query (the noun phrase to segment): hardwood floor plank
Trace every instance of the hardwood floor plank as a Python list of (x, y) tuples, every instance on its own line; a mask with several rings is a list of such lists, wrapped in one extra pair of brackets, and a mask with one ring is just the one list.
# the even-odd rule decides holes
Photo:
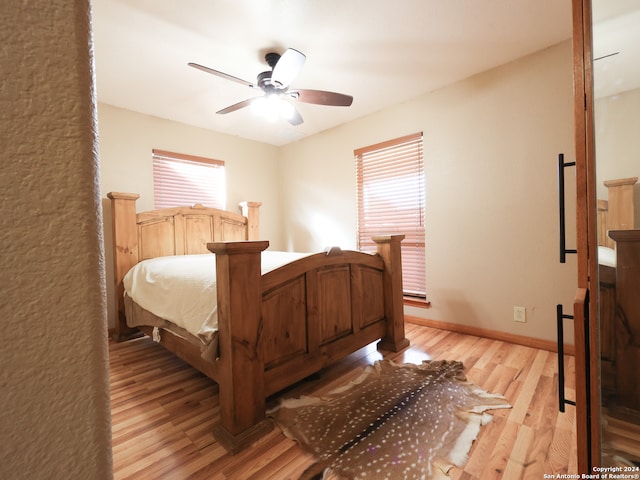
[(299, 472), (302, 466), (306, 467), (311, 459), (310, 455), (301, 455), (300, 449), (295, 448), (296, 444), (292, 441), (287, 439), (280, 442), (280, 451), (277, 457), (268, 463), (263, 464), (262, 468), (246, 479), (248, 480), (261, 480), (267, 478), (297, 478), (296, 473)]
[(548, 355), (548, 351), (538, 350), (534, 360), (530, 367), (524, 380), (522, 389), (519, 393), (517, 399), (514, 403), (509, 416), (509, 420), (519, 424), (523, 423), (533, 397), (535, 393), (537, 384)]
[(128, 442), (138, 439), (143, 439), (145, 435), (149, 435), (153, 432), (159, 432), (171, 426), (168, 423), (169, 419), (166, 411), (160, 407), (147, 411), (137, 411), (134, 416), (131, 416), (127, 422), (120, 423), (120, 418), (116, 416), (112, 417), (112, 445), (115, 452), (119, 446)]
[[(228, 480), (297, 479), (314, 461), (312, 456), (276, 428), (242, 452), (230, 457), (212, 436), (212, 428), (219, 420), (218, 388), (216, 384), (147, 338), (142, 337), (130, 341), (110, 344), (114, 476), (117, 480), (146, 478), (159, 479)], [(453, 468), (450, 473), (453, 480), (470, 480), (540, 478), (546, 473), (573, 473), (576, 467), (575, 411), (570, 405), (563, 414), (557, 412), (557, 357), (551, 352), (407, 323), (405, 331), (412, 345), (399, 353), (383, 352), (385, 357), (399, 363), (420, 363), (431, 358), (463, 361), (468, 379), (487, 391), (503, 394), (514, 407), (509, 410), (496, 410), (490, 423), (482, 428), (464, 468)], [(366, 366), (382, 358), (383, 354), (372, 345), (362, 349), (316, 375), (266, 400), (271, 408), (283, 397), (325, 393), (359, 376)], [(574, 395), (573, 357), (566, 356), (565, 363), (567, 399)]]
[(187, 455), (177, 458), (172, 468), (163, 468), (162, 470), (150, 471), (152, 475), (151, 478), (165, 479), (185, 479), (190, 478), (195, 474), (207, 466), (214, 463), (223, 456), (227, 454), (224, 448), (217, 444), (211, 445), (209, 449), (194, 451), (188, 451)]
[[(571, 446), (575, 439), (572, 431), (562, 428), (558, 428), (560, 421), (558, 420), (553, 435), (552, 441), (547, 453), (547, 463), (548, 469), (544, 472), (557, 476), (559, 474), (567, 474), (576, 471), (576, 467), (568, 464), (566, 459), (571, 457)], [(563, 413), (558, 416), (562, 417)]]
[[(500, 478), (502, 468), (509, 456), (512, 445), (512, 440), (507, 440), (509, 437), (509, 431), (504, 431), (507, 424), (505, 415), (494, 415), (493, 419), (489, 424), (484, 426), (481, 432), (481, 436), (482, 441), (476, 441), (473, 447), (472, 453), (464, 467), (464, 472), (468, 474), (470, 478)], [(486, 476), (488, 471), (492, 474), (490, 476), (482, 477), (483, 473)]]
[(482, 384), (485, 390), (495, 393), (506, 394), (510, 386), (516, 379), (518, 372), (515, 368), (502, 365), (497, 365), (493, 366), (489, 365), (493, 368), (489, 368), (485, 371), (488, 375), (486, 379), (481, 376), (473, 375), (473, 371), (468, 375), (469, 379), (479, 384)]
[[(530, 446), (534, 439), (534, 433), (532, 429), (525, 425), (518, 425), (515, 441), (505, 468), (503, 474), (503, 478), (510, 480), (523, 478), (525, 470), (528, 466), (528, 461)], [(512, 420), (507, 420), (511, 423), (517, 423)]]
[(492, 341), (487, 339), (489, 343), (486, 348), (486, 349), (482, 354), (478, 362), (475, 364), (476, 368), (485, 368), (487, 363), (498, 363), (497, 352), (502, 348), (503, 344), (501, 341)]
[(191, 444), (190, 440), (183, 435), (176, 434), (169, 437), (159, 444), (165, 446), (155, 448), (151, 451), (144, 451), (136, 450), (127, 455), (123, 455), (118, 458), (114, 455), (114, 464), (118, 464), (120, 468), (114, 469), (114, 476), (119, 479), (135, 478), (154, 464), (169, 456), (170, 456)]
[(145, 451), (150, 451), (158, 447), (165, 446), (178, 438), (186, 437), (183, 431), (178, 430), (169, 422), (165, 422), (164, 424), (152, 430), (144, 432), (143, 434), (128, 438), (127, 440), (113, 446), (113, 451), (114, 461), (118, 461), (119, 464), (124, 464), (143, 456), (140, 452)]

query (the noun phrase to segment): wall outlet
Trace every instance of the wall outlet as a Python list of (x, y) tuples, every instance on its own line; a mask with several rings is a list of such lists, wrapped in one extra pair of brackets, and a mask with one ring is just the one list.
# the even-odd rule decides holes
[(514, 309), (513, 314), (513, 318), (515, 322), (527, 323), (526, 322), (526, 311), (525, 307), (523, 307), (515, 306)]

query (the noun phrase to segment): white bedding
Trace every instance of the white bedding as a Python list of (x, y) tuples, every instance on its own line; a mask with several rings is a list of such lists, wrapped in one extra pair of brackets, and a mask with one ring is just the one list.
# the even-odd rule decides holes
[(614, 249), (608, 247), (602, 246), (598, 246), (598, 263), (601, 265), (607, 266), (615, 268), (616, 266), (616, 253)]
[[(215, 272), (215, 254), (210, 254), (159, 257), (142, 261), (129, 270), (123, 280), (125, 293), (140, 306), (157, 316), (176, 324), (199, 338), (206, 344), (211, 340), (217, 330), (217, 302)], [(264, 251), (262, 255), (262, 275), (287, 263), (309, 255), (301, 253)]]

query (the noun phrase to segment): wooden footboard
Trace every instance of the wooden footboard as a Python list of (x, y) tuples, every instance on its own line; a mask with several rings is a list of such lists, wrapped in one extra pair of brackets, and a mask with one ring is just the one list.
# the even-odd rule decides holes
[(327, 365), (377, 340), (380, 348), (397, 351), (409, 345), (404, 333), (400, 252), (400, 243), (404, 235), (375, 237), (378, 248), (378, 255), (334, 249), (301, 259), (264, 275), (260, 276), (260, 252), (268, 247), (268, 242), (215, 242), (207, 246), (216, 255), (218, 291), (219, 355), (219, 373), (221, 420), (214, 433), (227, 450), (235, 453), (260, 436), (270, 425), (265, 419), (265, 398), (270, 395), (320, 370)]
[(616, 301), (615, 329), (616, 361), (616, 398), (619, 406), (633, 411), (635, 415), (640, 415), (640, 382), (638, 382), (638, 365), (640, 365), (640, 303), (637, 298), (640, 284), (640, 229), (612, 231), (608, 233), (616, 243), (617, 256), (615, 289)]

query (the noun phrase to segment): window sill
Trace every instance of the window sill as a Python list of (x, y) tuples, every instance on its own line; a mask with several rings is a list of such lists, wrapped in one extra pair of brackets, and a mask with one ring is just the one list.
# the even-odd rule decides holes
[(429, 301), (425, 298), (426, 299), (405, 296), (404, 298), (403, 296), (403, 301), (404, 305), (409, 306), (424, 308), (428, 308), (431, 306), (430, 301)]

